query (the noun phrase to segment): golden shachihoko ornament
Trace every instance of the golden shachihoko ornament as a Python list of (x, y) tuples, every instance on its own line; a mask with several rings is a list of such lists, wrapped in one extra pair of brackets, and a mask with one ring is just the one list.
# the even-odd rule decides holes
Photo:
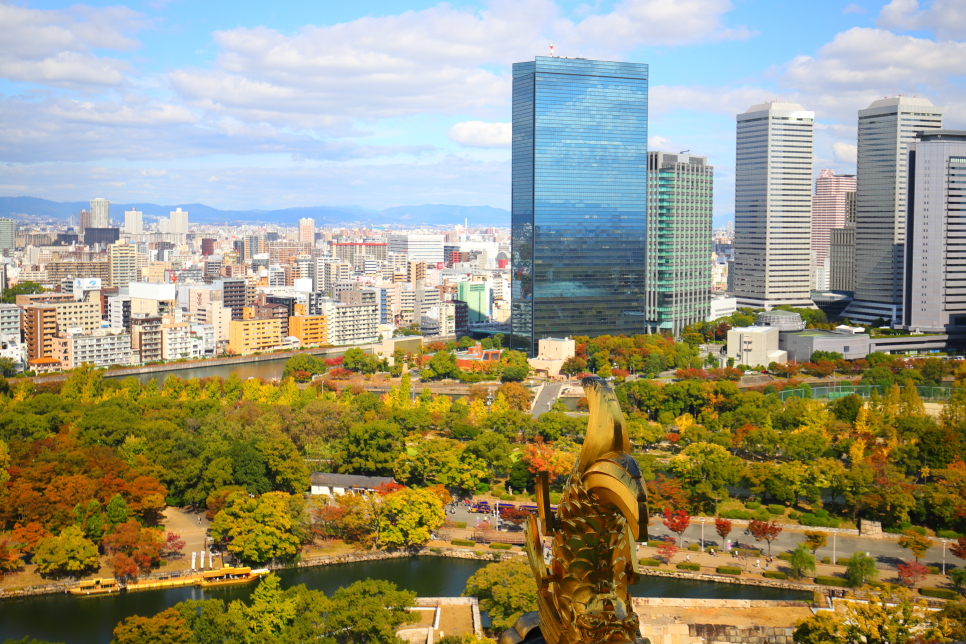
[[(500, 644), (517, 644), (542, 640), (549, 644), (643, 643), (648, 641), (639, 635), (639, 620), (633, 610), (628, 588), (636, 581), (636, 542), (647, 539), (648, 516), (646, 494), (638, 464), (632, 457), (624, 418), (612, 388), (597, 377), (582, 380), (591, 413), (580, 456), (566, 484), (556, 514), (549, 504), (549, 483), (546, 471), (537, 476), (538, 516), (531, 516), (526, 526), (527, 555), (538, 584), (538, 610), (524, 615), (501, 636)], [(545, 554), (543, 536), (551, 538), (549, 559)]]

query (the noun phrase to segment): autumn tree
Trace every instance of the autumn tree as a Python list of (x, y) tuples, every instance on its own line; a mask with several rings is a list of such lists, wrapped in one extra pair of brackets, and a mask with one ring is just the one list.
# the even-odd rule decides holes
[[(105, 551), (112, 556), (112, 565), (115, 569), (115, 574), (120, 577), (135, 576), (140, 572), (146, 572), (159, 563), (163, 542), (163, 534), (160, 530), (144, 527), (134, 520), (130, 520), (115, 526), (105, 537), (103, 543)], [(119, 567), (124, 572), (119, 572)]]
[(804, 543), (800, 543), (792, 553), (789, 560), (792, 576), (797, 579), (802, 579), (807, 573), (814, 573), (816, 567), (816, 563), (814, 554), (809, 552), (808, 546)]
[(216, 516), (211, 525), (211, 534), (214, 539), (226, 541), (228, 550), (243, 560), (254, 563), (263, 563), (270, 559), (289, 558), (297, 554), (305, 533), (303, 525), (304, 499), (299, 495), (292, 495), (282, 492), (270, 492), (253, 499), (243, 493), (235, 493), (229, 497), (225, 506)]
[(899, 579), (902, 584), (910, 588), (914, 587), (923, 581), (929, 573), (928, 568), (917, 561), (898, 564), (897, 569)]
[(499, 387), (496, 391), (497, 395), (502, 393), (510, 409), (521, 411), (529, 411), (531, 407), (531, 393), (529, 389), (523, 385), (516, 382), (506, 382)]
[(916, 562), (925, 555), (933, 544), (932, 540), (925, 536), (918, 533), (910, 529), (905, 532), (903, 537), (899, 538), (898, 545), (902, 548), (909, 549), (915, 558)]
[(537, 606), (537, 587), (529, 564), (521, 558), (513, 558), (490, 564), (475, 572), (468, 580), (462, 596), (478, 597), (481, 610), (489, 612), (492, 629), (499, 632), (512, 627), (516, 620), (525, 613), (536, 610)]
[(445, 519), (443, 505), (439, 498), (433, 491), (425, 489), (419, 490), (405, 488), (385, 496), (380, 521), (382, 544), (389, 547), (408, 547), (422, 544), (429, 540), (432, 533), (442, 526)]
[(950, 552), (955, 556), (962, 559), (966, 559), (966, 536), (958, 538), (955, 542), (950, 545)]
[(500, 518), (504, 521), (511, 523), (516, 526), (520, 526), (527, 520), (531, 513), (516, 506), (506, 508), (502, 508), (500, 511)]
[(98, 551), (94, 543), (85, 537), (81, 529), (75, 526), (71, 526), (64, 529), (59, 535), (41, 540), (36, 547), (33, 560), (41, 574), (78, 576), (97, 569), (99, 564)]
[(673, 541), (663, 541), (657, 548), (657, 554), (668, 564), (669, 564), (678, 551), (678, 547)]
[(817, 550), (827, 545), (827, 534), (819, 531), (804, 531), (805, 538), (804, 543), (812, 553), (814, 555)]
[(725, 541), (732, 530), (732, 523), (728, 519), (718, 516), (715, 520), (715, 529), (717, 534), (721, 537), (722, 541)]
[(748, 528), (755, 540), (759, 542), (765, 540), (768, 544), (768, 557), (772, 556), (770, 551), (772, 542), (782, 533), (783, 527), (775, 521), (768, 522), (759, 520), (752, 520), (749, 524)]
[(691, 516), (683, 510), (672, 510), (669, 508), (664, 508), (664, 518), (663, 523), (669, 530), (677, 534), (679, 543), (683, 535), (689, 526), (691, 521)]

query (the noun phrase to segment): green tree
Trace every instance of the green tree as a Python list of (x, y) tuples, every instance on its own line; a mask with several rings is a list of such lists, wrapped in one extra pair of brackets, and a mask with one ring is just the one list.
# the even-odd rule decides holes
[(490, 564), (475, 572), (468, 580), (462, 596), (476, 596), (479, 600), (481, 610), (488, 611), (493, 630), (502, 631), (511, 627), (524, 613), (536, 610), (537, 588), (532, 571), (524, 559), (514, 558)]
[(414, 592), (400, 590), (390, 581), (368, 579), (356, 582), (345, 588), (341, 588), (335, 592), (328, 603), (326, 630), (337, 644), (396, 644), (399, 640), (396, 633), (402, 625), (419, 622), (418, 612), (408, 610), (415, 605), (416, 596)]
[(512, 465), (511, 455), (512, 451), (510, 444), (504, 436), (492, 431), (485, 431), (466, 445), (465, 453), (475, 456), (489, 465), (494, 477), (497, 473), (508, 471)]
[(304, 372), (310, 375), (325, 373), (327, 368), (324, 361), (306, 353), (300, 353), (290, 358), (286, 361), (283, 373), (283, 379), (294, 376), (295, 372)]
[(115, 494), (108, 503), (105, 509), (105, 512), (108, 523), (115, 525), (123, 523), (129, 519), (131, 514), (129, 506), (120, 494)]
[(75, 526), (66, 527), (58, 536), (46, 538), (39, 542), (36, 547), (33, 560), (41, 574), (50, 575), (63, 575), (78, 576), (97, 569), (99, 565), (98, 549), (92, 541), (85, 537), (81, 529)]
[(801, 542), (792, 553), (789, 562), (793, 578), (801, 579), (807, 574), (815, 572), (816, 566), (815, 556), (809, 552), (808, 546)]
[(719, 445), (705, 442), (697, 442), (689, 445), (679, 454), (670, 459), (670, 468), (694, 494), (698, 503), (711, 509), (720, 501), (728, 497), (728, 486), (736, 485), (741, 480), (742, 464), (741, 459), (730, 454), (727, 449)]
[(254, 499), (243, 493), (235, 493), (229, 496), (224, 507), (215, 517), (211, 525), (211, 535), (216, 540), (227, 540), (227, 549), (243, 560), (254, 563), (262, 563), (271, 559), (290, 558), (297, 554), (304, 535), (304, 497), (280, 492), (270, 492)]
[(12, 377), (18, 373), (17, 363), (13, 359), (4, 357), (0, 359), (0, 376), (7, 377)]
[(383, 545), (390, 547), (406, 547), (420, 545), (429, 540), (432, 533), (442, 526), (445, 516), (442, 503), (435, 493), (427, 489), (417, 490), (407, 488), (390, 494), (385, 497), (381, 516), (380, 539)]
[(451, 353), (446, 351), (438, 351), (431, 357), (426, 369), (423, 372), (423, 377), (428, 378), (458, 378), (460, 374), (460, 370), (456, 362), (455, 356)]
[(849, 586), (855, 588), (860, 587), (869, 582), (877, 579), (878, 575), (878, 570), (875, 565), (875, 559), (862, 552), (856, 552), (849, 558), (846, 570), (846, 578)]
[(339, 471), (376, 476), (392, 476), (393, 466), (403, 447), (403, 431), (396, 423), (380, 420), (368, 422), (356, 424), (349, 428), (348, 434), (344, 440), (340, 441)]
[(38, 283), (30, 281), (24, 281), (3, 290), (0, 302), (8, 304), (15, 304), (17, 295), (27, 295), (43, 293), (46, 289)]

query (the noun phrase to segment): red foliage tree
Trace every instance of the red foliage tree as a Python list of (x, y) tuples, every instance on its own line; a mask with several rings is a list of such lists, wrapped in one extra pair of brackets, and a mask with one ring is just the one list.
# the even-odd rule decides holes
[(164, 542), (162, 547), (162, 551), (165, 557), (172, 557), (181, 556), (181, 552), (186, 545), (185, 540), (177, 533), (168, 531), (164, 534)]
[(900, 582), (910, 588), (915, 586), (923, 581), (929, 573), (927, 567), (917, 561), (907, 562), (909, 563), (898, 564), (897, 569)]
[[(114, 527), (112, 531), (104, 537), (103, 543), (105, 551), (113, 555), (122, 554), (130, 558), (134, 563), (139, 571), (147, 571), (159, 561), (162, 548), (162, 536), (159, 530), (144, 527), (134, 520), (130, 520)], [(119, 564), (126, 565), (126, 560), (118, 559)]]
[(664, 525), (670, 530), (679, 535), (679, 542), (684, 533), (690, 525), (691, 517), (686, 511), (680, 509), (672, 511), (670, 508), (664, 508)]
[(658, 554), (665, 562), (669, 564), (678, 551), (678, 547), (673, 542), (667, 541), (661, 544), (657, 549)]
[(950, 545), (950, 552), (955, 556), (962, 559), (966, 559), (966, 537), (959, 537), (958, 540)]
[(133, 558), (126, 554), (121, 552), (117, 552), (108, 559), (108, 564), (114, 572), (115, 577), (124, 578), (136, 578), (140, 572), (140, 568)]
[(382, 496), (386, 496), (400, 490), (405, 489), (405, 486), (395, 482), (396, 481), (389, 481), (391, 482), (381, 484), (374, 489), (376, 493)]
[(37, 522), (29, 522), (24, 526), (17, 524), (11, 534), (11, 541), (17, 544), (18, 548), (23, 552), (32, 553), (39, 542), (51, 536), (50, 532)]
[(327, 375), (328, 379), (341, 380), (347, 380), (353, 376), (353, 372), (347, 369), (341, 367), (337, 367), (330, 370)]
[(663, 474), (658, 474), (656, 478), (646, 482), (649, 502), (658, 507), (683, 508), (687, 506), (688, 500), (687, 494), (678, 479), (668, 477)]
[(516, 506), (509, 508), (504, 508), (500, 510), (500, 516), (502, 520), (507, 521), (517, 526), (522, 525), (527, 520), (530, 515), (530, 513), (525, 510), (523, 510)]
[(719, 516), (715, 520), (715, 529), (718, 535), (724, 540), (726, 539), (732, 530), (732, 522)]
[(707, 372), (701, 369), (689, 368), (681, 368), (676, 371), (675, 377), (684, 380), (707, 380), (709, 376)]
[(759, 542), (763, 540), (768, 543), (768, 555), (771, 556), (770, 550), (771, 544), (780, 534), (783, 530), (782, 526), (774, 521), (768, 522), (757, 520), (752, 520), (749, 525), (749, 530), (754, 538)]
[(326, 505), (312, 510), (313, 521), (311, 530), (315, 537), (327, 540), (340, 538), (343, 534), (343, 521), (346, 514), (346, 509), (338, 505)]

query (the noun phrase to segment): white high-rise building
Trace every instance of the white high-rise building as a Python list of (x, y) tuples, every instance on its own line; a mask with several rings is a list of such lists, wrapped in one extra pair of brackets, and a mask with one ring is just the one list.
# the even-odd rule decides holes
[(901, 320), (905, 231), (907, 211), (907, 165), (909, 144), (915, 141), (917, 132), (942, 129), (943, 110), (924, 98), (896, 97), (874, 101), (868, 108), (858, 111), (858, 134), (855, 241), (854, 262), (854, 300), (842, 315), (854, 320), (869, 322), (882, 318), (888, 322)]
[(124, 223), (123, 232), (130, 234), (143, 234), (143, 213), (133, 209), (124, 212)]
[(315, 241), (315, 220), (311, 218), (303, 218), (299, 220), (298, 236), (299, 234), (298, 242), (306, 244), (314, 245)]
[(962, 278), (966, 265), (966, 189), (966, 131), (930, 130), (908, 146), (908, 167), (910, 176), (904, 270), (903, 328), (929, 333), (966, 332), (966, 282)]
[(833, 169), (822, 169), (815, 182), (815, 192), (812, 199), (811, 246), (813, 262), (813, 289), (824, 290), (830, 288), (830, 273), (829, 250), (831, 242), (831, 229), (846, 227), (849, 205), (849, 193), (854, 193), (856, 186), (856, 179), (854, 175), (836, 175)]
[(188, 231), (188, 213), (179, 207), (174, 211), (170, 211), (170, 219), (167, 232), (171, 234), (187, 235)]
[(443, 248), (444, 236), (435, 234), (390, 234), (388, 240), (389, 245), (388, 252), (407, 256), (409, 261), (416, 261), (434, 265), (443, 262), (444, 253)]
[(96, 198), (90, 201), (90, 228), (106, 228), (110, 227), (110, 201), (102, 198)]
[(784, 304), (813, 307), (810, 296), (812, 169), (814, 113), (797, 104), (773, 102), (753, 106), (737, 117), (737, 141), (735, 219), (735, 251), (733, 287), (739, 306), (763, 307), (767, 309)]

